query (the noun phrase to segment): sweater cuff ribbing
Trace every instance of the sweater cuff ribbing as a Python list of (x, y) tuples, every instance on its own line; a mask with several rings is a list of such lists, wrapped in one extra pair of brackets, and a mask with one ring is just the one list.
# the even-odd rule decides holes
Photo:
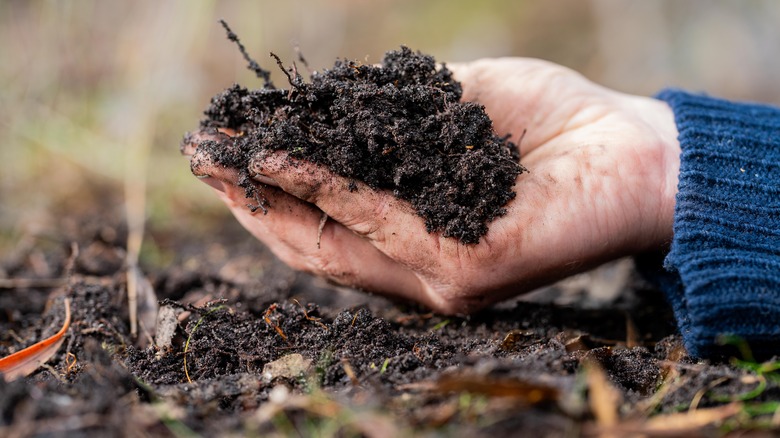
[(718, 336), (725, 334), (737, 335), (746, 341), (756, 355), (764, 357), (780, 353), (780, 108), (757, 104), (735, 103), (676, 90), (664, 90), (656, 96), (670, 105), (675, 115), (682, 152), (674, 221), (674, 238), (664, 266), (671, 274), (660, 283), (673, 307), (686, 348), (694, 356), (707, 357), (719, 354)]

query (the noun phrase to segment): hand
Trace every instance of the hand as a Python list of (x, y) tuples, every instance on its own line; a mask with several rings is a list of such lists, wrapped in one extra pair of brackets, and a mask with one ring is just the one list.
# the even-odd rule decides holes
[[(349, 286), (420, 302), (441, 313), (466, 313), (618, 257), (667, 245), (671, 238), (680, 149), (673, 114), (665, 103), (649, 98), (626, 95), (593, 84), (575, 72), (541, 60), (513, 59), (488, 59), (450, 67), (463, 86), (464, 99), (484, 104), (499, 136), (511, 133), (516, 143), (526, 130), (520, 146), (523, 163), (531, 172), (520, 175), (514, 188), (518, 196), (507, 205), (508, 213), (489, 224), (489, 232), (475, 245), (464, 245), (454, 239), (426, 233), (423, 221), (407, 204), (382, 191), (376, 191), (359, 184), (357, 191), (349, 191), (349, 181), (311, 163), (297, 162), (291, 166), (284, 152), (263, 152), (249, 164), (270, 206), (267, 213), (247, 209), (244, 189), (237, 186), (237, 170), (216, 166), (210, 156), (196, 149), (206, 134), (196, 135), (183, 151), (192, 156), (192, 171), (214, 187), (241, 224), (291, 266)], [(323, 211), (329, 218), (320, 230)]]

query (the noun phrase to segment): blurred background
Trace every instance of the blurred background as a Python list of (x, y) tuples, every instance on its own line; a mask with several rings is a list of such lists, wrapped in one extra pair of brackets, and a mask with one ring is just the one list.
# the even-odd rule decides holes
[[(329, 68), (337, 57), (378, 63), (384, 52), (403, 44), (430, 54), (443, 61), (466, 61), (482, 57), (511, 56), (539, 57), (577, 69), (596, 82), (630, 93), (650, 95), (669, 85), (729, 98), (780, 103), (780, 2), (772, 0), (713, 1), (579, 0), (536, 1), (524, 0), (465, 1), (458, 0), (206, 1), (0, 1), (0, 256), (26, 237), (61, 227), (62, 216), (112, 214), (139, 230), (145, 225), (142, 261), (164, 262), (171, 256), (161, 252), (159, 239), (169, 230), (186, 228), (206, 235), (221, 221), (233, 221), (207, 187), (193, 178), (177, 147), (184, 132), (195, 128), (211, 96), (237, 81), (252, 88), (261, 86), (216, 21), (220, 18), (227, 20), (256, 59), (275, 71), (267, 53), (272, 50), (288, 62), (294, 59), (294, 47), (299, 47), (313, 69)], [(276, 71), (275, 82), (285, 83)]]

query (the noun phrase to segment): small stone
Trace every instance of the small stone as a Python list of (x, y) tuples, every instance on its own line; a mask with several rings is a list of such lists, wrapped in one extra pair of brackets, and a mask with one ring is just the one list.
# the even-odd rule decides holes
[(287, 378), (292, 378), (297, 377), (305, 373), (311, 365), (311, 359), (305, 359), (301, 354), (296, 353), (284, 356), (274, 361), (268, 363), (263, 367), (262, 378), (265, 382), (269, 382), (278, 377)]

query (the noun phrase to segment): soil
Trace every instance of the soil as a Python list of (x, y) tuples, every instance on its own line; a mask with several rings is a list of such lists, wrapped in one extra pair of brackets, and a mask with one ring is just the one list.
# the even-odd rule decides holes
[[(309, 276), (291, 271), (231, 220), (221, 224), (221, 231), (205, 242), (195, 229), (182, 228), (150, 231), (160, 251), (176, 254), (171, 262), (142, 266), (154, 290), (150, 297), (172, 318), (150, 323), (135, 340), (129, 333), (123, 244), (126, 234), (119, 222), (99, 215), (110, 209), (98, 208), (89, 216), (68, 219), (73, 227), (57, 226), (44, 235), (21, 239), (15, 251), (2, 258), (0, 303), (0, 357), (16, 351), (56, 332), (63, 322), (63, 298), (72, 299), (72, 324), (61, 349), (49, 363), (25, 379), (0, 384), (0, 436), (129, 436), (236, 435), (407, 436), (412, 434), (466, 436), (523, 435), (564, 436), (598, 434), (600, 423), (590, 394), (595, 390), (588, 369), (597, 363), (618, 395), (615, 406), (621, 427), (641, 427), (645, 418), (688, 410), (692, 403), (701, 409), (744, 398), (756, 409), (776, 402), (780, 388), (774, 379), (765, 379), (766, 387), (759, 391), (760, 375), (742, 365), (693, 361), (686, 355), (674, 330), (672, 314), (658, 292), (651, 290), (631, 270), (618, 298), (600, 304), (588, 298), (594, 292), (587, 283), (574, 289), (559, 285), (543, 290), (535, 302), (514, 300), (467, 318), (445, 317), (344, 288), (335, 288)], [(771, 428), (772, 411), (749, 417), (730, 417), (701, 429), (713, 434), (728, 429)], [(72, 273), (61, 287), (33, 287), (32, 282), (64, 277), (72, 241), (81, 248)], [(157, 329), (153, 344), (146, 331)], [(687, 432), (701, 433), (698, 424)]]
[[(127, 302), (126, 229), (117, 213), (122, 203), (104, 192), (86, 210), (63, 204), (39, 234), (23, 237), (0, 261), (0, 358), (57, 333), (64, 320), (63, 301), (70, 298), (73, 318), (62, 347), (47, 364), (23, 379), (0, 383), (0, 436), (411, 436), (580, 436), (643, 434), (710, 435), (727, 432), (776, 431), (780, 382), (777, 363), (695, 361), (687, 356), (676, 333), (672, 314), (659, 292), (651, 290), (625, 262), (616, 298), (593, 300), (605, 282), (559, 284), (535, 293), (536, 301), (511, 300), (467, 318), (446, 317), (326, 283), (289, 269), (234, 221), (221, 216), (199, 226), (149, 230), (147, 248), (153, 243), (155, 255), (142, 257), (139, 319), (140, 335), (131, 337)], [(259, 148), (286, 148), (294, 156), (326, 165), (342, 174), (394, 192), (415, 205), (430, 227), (469, 243), (475, 243), (512, 194), (511, 184), (519, 171), (513, 145), (492, 135), (489, 121), (478, 106), (458, 104), (459, 88), (445, 68), (435, 70), (432, 58), (403, 49), (389, 54), (382, 69), (343, 61), (305, 85), (296, 73), (291, 74), (292, 91), (233, 87), (214, 99), (203, 129), (228, 128), (244, 133), (227, 144), (208, 144), (223, 164), (246, 170), (247, 159)], [(432, 190), (442, 193), (450, 210), (428, 197)], [(447, 190), (426, 178), (444, 173)], [(474, 194), (490, 200), (488, 205), (473, 204)], [(428, 138), (428, 149), (413, 146)], [(202, 230), (220, 230), (205, 239)]]
[(506, 137), (497, 137), (482, 105), (460, 101), (462, 89), (445, 65), (437, 66), (433, 57), (402, 47), (386, 54), (380, 67), (341, 59), (331, 69), (313, 73), (310, 82), (305, 82), (295, 65), (289, 70), (272, 54), (289, 81), (289, 90), (277, 89), (269, 79), (269, 73), (248, 56), (235, 35), (227, 29), (229, 38), (236, 42), (253, 70), (264, 80), (264, 87), (254, 91), (236, 84), (213, 98), (201, 123), (201, 130), (212, 133), (229, 130), (237, 134), (231, 137), (214, 135), (198, 148), (211, 156), (216, 163), (239, 170), (241, 184), (247, 192), (247, 198), (261, 201), (255, 208), (267, 208), (266, 203), (251, 177), (250, 160), (262, 150), (286, 150), (292, 159), (302, 159), (323, 165), (343, 177), (364, 182), (371, 188), (391, 191), (396, 196), (409, 202), (424, 220), (428, 232), (441, 232), (443, 236), (456, 238), (465, 244), (475, 244), (488, 231), (488, 222), (506, 213), (505, 204), (516, 196), (512, 189), (518, 175), (525, 170), (519, 163), (519, 148)]

